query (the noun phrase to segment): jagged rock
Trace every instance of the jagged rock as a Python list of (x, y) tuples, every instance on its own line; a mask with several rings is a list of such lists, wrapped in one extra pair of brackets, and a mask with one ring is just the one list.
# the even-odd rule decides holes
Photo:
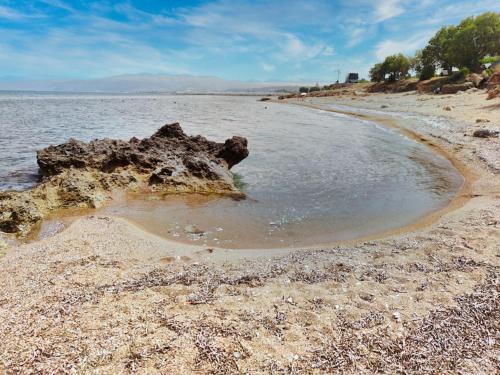
[(120, 189), (148, 191), (180, 192), (231, 193), (237, 192), (230, 169), (248, 156), (247, 139), (235, 136), (224, 143), (210, 141), (201, 136), (187, 136), (178, 123), (163, 126), (151, 137), (140, 140), (135, 137), (127, 141), (109, 139), (95, 140), (88, 143), (72, 139), (61, 145), (47, 147), (37, 153), (37, 160), (43, 180), (31, 190), (20, 192), (0, 192), (0, 231), (10, 233), (26, 233), (37, 223), (52, 210), (71, 207), (95, 208), (111, 198), (114, 190)]
[(229, 168), (231, 168), (246, 158), (249, 154), (247, 146), (247, 141), (245, 138), (236, 136), (232, 138), (227, 140), (226, 140), (223, 146), (219, 152), (218, 152), (217, 156), (223, 159), (227, 162)]
[(0, 192), (0, 231), (7, 233), (11, 233), (24, 232), (42, 219), (41, 213), (33, 200), (28, 196), (20, 192)]

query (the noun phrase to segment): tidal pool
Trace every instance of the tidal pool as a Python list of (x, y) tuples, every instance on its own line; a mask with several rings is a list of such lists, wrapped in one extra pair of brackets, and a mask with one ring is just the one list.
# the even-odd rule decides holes
[(154, 233), (175, 240), (229, 248), (266, 248), (290, 246), (304, 246), (357, 238), (406, 225), (446, 205), (458, 192), (464, 180), (448, 160), (395, 131), (388, 130), (373, 123), (328, 112), (293, 105), (259, 102), (256, 97), (227, 96), (111, 95), (0, 94), (0, 123), (6, 136), (0, 139), (0, 189), (30, 187), (36, 176), (35, 149), (63, 142), (71, 137), (86, 140), (105, 137), (128, 139), (133, 136), (147, 137), (163, 124), (179, 121), (187, 134), (201, 134), (210, 139), (221, 141), (233, 135), (246, 136), (249, 141), (250, 157), (232, 169), (246, 194), (247, 199), (201, 195), (151, 195), (145, 196), (129, 195), (112, 203), (97, 212), (125, 217)]

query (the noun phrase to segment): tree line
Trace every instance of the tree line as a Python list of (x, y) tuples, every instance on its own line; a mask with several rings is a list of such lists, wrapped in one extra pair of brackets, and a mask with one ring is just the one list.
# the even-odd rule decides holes
[(410, 71), (414, 71), (419, 80), (425, 80), (433, 77), (438, 69), (445, 70), (451, 73), (454, 67), (464, 72), (481, 72), (484, 63), (500, 59), (500, 13), (494, 12), (487, 12), (475, 17), (469, 17), (463, 20), (457, 25), (444, 26), (431, 38), (426, 46), (412, 57), (408, 57), (400, 53), (386, 57), (384, 61), (376, 64), (369, 71), (371, 81), (376, 82), (385, 80), (394, 81), (408, 77)]

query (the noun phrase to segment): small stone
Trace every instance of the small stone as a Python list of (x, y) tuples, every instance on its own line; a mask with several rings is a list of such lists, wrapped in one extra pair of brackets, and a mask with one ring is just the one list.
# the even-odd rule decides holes
[(241, 355), (238, 351), (234, 351), (236, 352), (233, 352), (233, 356), (236, 358), (240, 358), (241, 356)]
[(400, 313), (399, 312), (395, 312), (393, 313), (393, 317), (396, 321), (400, 321), (401, 317)]
[(477, 118), (479, 119), (476, 119), (476, 123), (486, 123), (490, 122), (490, 120), (481, 118)]
[(473, 137), (482, 138), (498, 137), (499, 132), (486, 129), (481, 129), (473, 132)]
[(374, 296), (372, 294), (361, 292), (359, 295), (360, 298), (365, 301), (369, 302), (373, 302), (374, 298)]
[(449, 106), (445, 106), (444, 108), (443, 106), (443, 110), (447, 111), (451, 111), (453, 109)]

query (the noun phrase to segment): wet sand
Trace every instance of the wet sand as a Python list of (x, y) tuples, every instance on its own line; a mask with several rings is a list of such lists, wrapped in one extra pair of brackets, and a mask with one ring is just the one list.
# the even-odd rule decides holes
[[(386, 126), (395, 126), (446, 155), (467, 179), (461, 193), (450, 206), (423, 221), (377, 238), (365, 239), (334, 246), (319, 246), (306, 249), (233, 250), (191, 246), (170, 242), (149, 233), (124, 220), (111, 217), (87, 217), (79, 219), (61, 233), (34, 243), (10, 249), (0, 261), (0, 320), (0, 369), (8, 373), (90, 372), (110, 373), (336, 373), (494, 373), (498, 367), (498, 323), (499, 319), (498, 278), (500, 231), (500, 180), (499, 173), (500, 145), (498, 139), (475, 139), (470, 136), (472, 129), (483, 126), (463, 117), (449, 128), (437, 128), (425, 123), (411, 129), (403, 121), (377, 114), (377, 121)], [(331, 102), (376, 109), (391, 100), (390, 110), (406, 111), (405, 105), (379, 94), (360, 98), (320, 98), (300, 103), (323, 108)], [(413, 112), (431, 110), (417, 107), (423, 97), (427, 106), (442, 104), (442, 98), (413, 95), (402, 98), (414, 102)], [(492, 124), (498, 124), (498, 109), (478, 109), (482, 117), (489, 116)], [(476, 99), (482, 93), (474, 93), (464, 105)]]

